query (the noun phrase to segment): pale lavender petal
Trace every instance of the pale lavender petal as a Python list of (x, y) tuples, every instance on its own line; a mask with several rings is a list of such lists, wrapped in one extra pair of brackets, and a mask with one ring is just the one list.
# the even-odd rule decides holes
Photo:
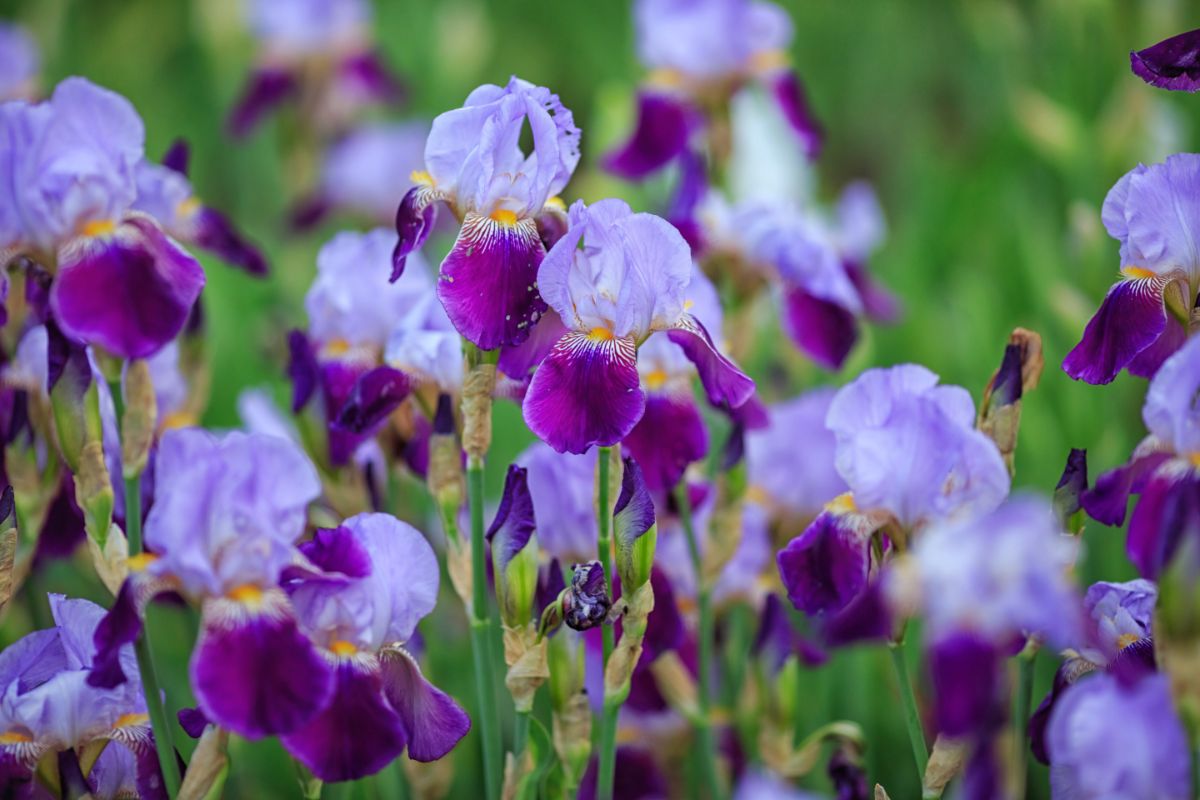
[(1143, 408), (1143, 419), (1148, 430), (1159, 440), (1170, 445), (1176, 453), (1185, 454), (1200, 452), (1200, 404), (1196, 401), (1200, 389), (1200, 340), (1189, 340), (1180, 351), (1166, 361), (1150, 383)]

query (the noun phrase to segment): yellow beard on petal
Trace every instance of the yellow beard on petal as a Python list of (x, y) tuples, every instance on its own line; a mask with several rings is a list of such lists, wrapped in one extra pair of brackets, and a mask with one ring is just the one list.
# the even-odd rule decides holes
[(82, 235), (88, 237), (97, 237), (106, 235), (112, 233), (116, 227), (116, 223), (110, 220), (97, 220), (86, 223), (83, 227)]
[(1135, 279), (1148, 279), (1156, 277), (1155, 273), (1150, 270), (1141, 267), (1133, 266), (1126, 266), (1121, 269), (1121, 272), (1125, 277)]
[(516, 224), (518, 220), (518, 216), (515, 212), (505, 209), (498, 209), (489, 214), (490, 219), (504, 226), (512, 226)]

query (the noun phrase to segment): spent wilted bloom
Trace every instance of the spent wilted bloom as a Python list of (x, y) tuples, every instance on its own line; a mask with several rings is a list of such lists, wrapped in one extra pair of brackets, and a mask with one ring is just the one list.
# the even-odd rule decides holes
[(435, 608), (439, 579), (437, 559), (430, 545), (415, 528), (387, 514), (369, 513), (348, 518), (337, 529), (319, 530), (311, 541), (299, 545), (302, 553), (318, 571), (299, 569), (284, 583), (301, 625), (335, 673), (332, 694), (316, 716), (281, 737), (285, 747), (319, 777), (327, 781), (354, 780), (379, 771), (407, 749), (409, 757), (420, 762), (441, 759), (470, 730), (470, 719), (453, 699), (425, 679), (412, 653), (404, 646), (415, 636), (417, 623)]
[[(105, 612), (90, 601), (51, 594), (48, 599), (55, 627), (30, 633), (0, 652), (0, 788), (9, 796), (41, 796), (42, 789), (34, 782), (39, 761), (48, 754), (81, 751), (102, 746), (109, 757), (96, 762), (88, 771), (86, 788), (98, 792), (114, 788), (142, 798), (166, 798), (166, 792), (155, 754), (154, 741), (132, 645), (124, 645), (115, 655), (132, 680), (115, 687), (99, 688), (87, 681), (94, 657), (93, 635)], [(117, 793), (97, 795), (116, 797)]]
[[(424, 242), (435, 220), (437, 202), (447, 203), (462, 223), (457, 240), (439, 269), (438, 293), (453, 324), (466, 339), (485, 350), (524, 343), (547, 307), (538, 291), (539, 269), (546, 251), (539, 233), (539, 217), (561, 213), (561, 202), (553, 199), (563, 190), (578, 163), (580, 132), (569, 109), (550, 90), (513, 77), (505, 87), (488, 84), (474, 90), (461, 107), (435, 117), (425, 148), (425, 170), (412, 176), (417, 183), (405, 196), (397, 212), (396, 227), (400, 237), (394, 256), (393, 281), (403, 272), (406, 258)], [(533, 150), (527, 154), (521, 147), (521, 134), (528, 127)]]
[(0, 244), (7, 262), (22, 255), (54, 274), (48, 302), (57, 324), (73, 340), (97, 345), (122, 358), (143, 358), (155, 353), (182, 330), (205, 281), (203, 270), (196, 260), (165, 234), (154, 219), (133, 209), (138, 195), (137, 170), (143, 159), (144, 131), (140, 117), (128, 101), (81, 78), (68, 78), (57, 86), (50, 100), (34, 105), (14, 100), (0, 105)]
[(535, 372), (524, 402), (524, 418), (532, 430), (556, 450), (582, 453), (594, 445), (607, 446), (619, 442), (631, 431), (644, 413), (646, 402), (637, 368), (637, 349), (652, 333), (664, 331), (696, 367), (710, 403), (734, 409), (749, 400), (755, 383), (719, 351), (701, 322), (687, 310), (687, 295), (693, 269), (689, 248), (676, 229), (664, 220), (651, 214), (635, 213), (622, 200), (610, 199), (587, 206), (578, 201), (570, 210), (571, 228), (547, 255), (539, 275), (543, 297), (559, 314), (567, 330)]
[(1193, 338), (1166, 361), (1151, 380), (1143, 408), (1143, 420), (1150, 433), (1135, 449), (1128, 463), (1099, 476), (1094, 487), (1082, 495), (1083, 506), (1090, 516), (1108, 525), (1119, 525), (1124, 522), (1130, 494), (1139, 494), (1139, 499), (1131, 516), (1127, 541), (1127, 554), (1144, 578), (1157, 579), (1179, 550), (1182, 543), (1200, 537), (1200, 524), (1195, 499), (1200, 480), (1196, 470), (1200, 452), (1200, 413), (1195, 404), (1196, 393), (1200, 386), (1200, 340)]
[(294, 543), (305, 531), (307, 505), (321, 493), (316, 469), (295, 445), (278, 437), (232, 432), (219, 436), (197, 429), (169, 430), (162, 438), (154, 468), (154, 503), (146, 520), (145, 543), (149, 552), (135, 559), (113, 607), (96, 632), (97, 659), (88, 682), (97, 686), (118, 686), (129, 677), (116, 656), (122, 646), (135, 640), (141, 628), (140, 615), (152, 596), (174, 590), (201, 606), (201, 632), (190, 662), (190, 680), (202, 712), (219, 725), (251, 738), (291, 731), (311, 719), (324, 705), (334, 688), (333, 670), (300, 629), (286, 594), (278, 586), (287, 569), (305, 559)]
[(1089, 320), (1079, 344), (1064, 359), (1063, 368), (1072, 378), (1094, 384), (1109, 384), (1123, 368), (1136, 376), (1152, 377), (1166, 359), (1186, 341), (1192, 312), (1200, 286), (1200, 254), (1192, 243), (1200, 224), (1200, 204), (1196, 190), (1200, 185), (1200, 154), (1179, 153), (1160, 164), (1139, 165), (1120, 179), (1107, 194), (1102, 211), (1103, 222), (1110, 235), (1120, 242), (1120, 281), (1109, 290), (1096, 314)]

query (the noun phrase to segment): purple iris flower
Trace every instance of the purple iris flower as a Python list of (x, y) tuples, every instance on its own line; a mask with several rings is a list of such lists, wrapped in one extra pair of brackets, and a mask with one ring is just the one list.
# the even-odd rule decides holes
[(376, 224), (391, 224), (413, 173), (424, 168), (423, 152), (429, 129), (428, 122), (403, 122), (399, 123), (369, 123), (351, 130), (329, 146), (325, 154), (318, 189), (293, 212), (293, 221), (298, 227), (305, 228), (314, 225), (332, 211), (342, 211), (356, 214)]
[(1047, 735), (1051, 787), (1054, 796), (1095, 800), (1118, 797), (1137, 797), (1181, 800), (1192, 796), (1189, 766), (1191, 755), (1186, 733), (1174, 709), (1167, 676), (1151, 676), (1130, 685), (1102, 673), (1075, 684), (1066, 691), (1050, 719)]
[(536, 370), (524, 402), (524, 417), (532, 431), (557, 450), (582, 453), (593, 445), (610, 446), (627, 436), (645, 412), (646, 401), (637, 370), (637, 350), (650, 334), (663, 330), (695, 365), (711, 404), (736, 409), (753, 395), (755, 383), (720, 353), (702, 323), (687, 310), (686, 300), (693, 269), (688, 246), (676, 229), (660, 217), (631, 211), (626, 203), (611, 198), (587, 207), (579, 201), (570, 208), (570, 230), (548, 253), (539, 274), (540, 289), (549, 304), (557, 311), (568, 331)]
[(131, 785), (142, 798), (166, 798), (166, 794), (156, 759), (153, 738), (132, 646), (123, 646), (116, 657), (134, 679), (117, 687), (97, 688), (86, 680), (93, 665), (93, 635), (105, 611), (89, 601), (51, 594), (48, 599), (56, 627), (31, 633), (0, 652), (0, 785), (8, 796), (38, 796), (33, 780), (38, 761), (47, 754), (109, 743), (104, 752), (114, 752), (104, 764), (97, 763), (88, 776), (91, 790), (100, 792), (109, 781), (114, 759), (124, 763), (122, 782)]
[(334, 465), (346, 464), (357, 450), (374, 436), (390, 412), (408, 395), (411, 380), (403, 372), (383, 364), (383, 357), (397, 320), (406, 318), (433, 293), (432, 282), (419, 256), (402, 280), (389, 284), (390, 256), (397, 238), (384, 228), (365, 233), (341, 232), (323, 246), (317, 257), (318, 274), (304, 299), (309, 321), (308, 335), (293, 332), (291, 373), (294, 384), (293, 410), (298, 412), (319, 389), (329, 432), (329, 457)]
[(1083, 609), (1069, 573), (1077, 557), (1078, 540), (1061, 532), (1049, 503), (1039, 498), (1029, 496), (1013, 498), (989, 513), (939, 522), (923, 532), (913, 547), (908, 568), (894, 572), (886, 582), (886, 592), (897, 609), (920, 609), (937, 699), (938, 729), (950, 736), (985, 733), (1003, 712), (996, 700), (1004, 695), (1002, 660), (1013, 645), (1031, 634), (1060, 647), (1082, 641), (1084, 629)]
[(594, 485), (596, 465), (596, 451), (579, 455), (557, 452), (544, 443), (539, 442), (532, 445), (517, 457), (516, 463), (525, 468), (538, 526), (538, 546), (550, 556), (565, 564), (586, 561), (594, 557), (597, 549), (598, 530), (594, 508)]
[(1109, 234), (1120, 242), (1121, 280), (1111, 288), (1085, 330), (1081, 342), (1066, 356), (1062, 367), (1072, 378), (1094, 384), (1110, 383), (1123, 368), (1140, 377), (1152, 377), (1166, 359), (1182, 345), (1187, 337), (1188, 324), (1200, 281), (1200, 256), (1192, 240), (1200, 226), (1200, 154), (1183, 153), (1170, 156), (1163, 164), (1140, 165), (1121, 178), (1106, 197), (1101, 216)]
[(144, 160), (137, 165), (135, 174), (138, 195), (133, 208), (154, 217), (168, 234), (182, 242), (210, 251), (229, 263), (252, 275), (261, 276), (267, 273), (268, 265), (260, 251), (240, 234), (224, 214), (204, 204), (196, 197), (187, 175), (187, 145), (181, 141), (174, 146), (162, 165)]
[(834, 467), (836, 452), (836, 438), (824, 422), (837, 390), (826, 388), (811, 391), (784, 402), (768, 407), (769, 423), (766, 428), (748, 432), (746, 436), (747, 473), (750, 484), (772, 510), (801, 519), (814, 517), (831, 501), (849, 489)]
[[(624, 449), (639, 463), (650, 492), (670, 491), (682, 477), (688, 465), (707, 456), (709, 443), (707, 429), (692, 388), (696, 370), (682, 348), (671, 340), (667, 332), (652, 333), (638, 350), (637, 365), (641, 385), (646, 397), (645, 412), (623, 441)], [(697, 266), (693, 265), (691, 281), (688, 287), (689, 311), (715, 338), (720, 339), (722, 327), (722, 313), (719, 296), (714, 286)]]
[[(405, 259), (424, 242), (435, 220), (436, 201), (448, 203), (463, 223), (457, 239), (439, 270), (438, 293), (454, 325), (464, 337), (485, 351), (524, 342), (547, 307), (539, 292), (539, 268), (546, 253), (537, 225), (548, 203), (565, 187), (579, 160), (580, 133), (569, 110), (549, 90), (513, 77), (505, 87), (488, 84), (475, 89), (460, 108), (441, 114), (434, 120), (425, 149), (426, 172), (413, 174), (417, 184), (404, 196), (395, 219), (400, 241), (394, 255), (393, 280), (404, 270)], [(532, 153), (523, 152), (520, 139), (527, 126), (531, 135)]]
[(0, 102), (11, 100), (31, 99), (36, 94), (36, 85), (40, 67), (40, 55), (35, 41), (26, 29), (18, 25), (7, 23), (0, 23)]
[(155, 500), (146, 521), (145, 544), (151, 555), (142, 558), (122, 588), (112, 611), (96, 632), (97, 662), (89, 680), (94, 686), (117, 686), (128, 676), (113, 656), (115, 649), (135, 639), (141, 627), (140, 611), (155, 593), (174, 590), (201, 604), (201, 633), (190, 664), (191, 683), (202, 712), (216, 723), (249, 738), (290, 732), (314, 717), (335, 689), (331, 667), (300, 630), (286, 594), (277, 587), (287, 568), (304, 560), (294, 543), (305, 531), (307, 505), (321, 493), (316, 470), (295, 444), (276, 437), (232, 432), (219, 437), (196, 428), (167, 431), (160, 443), (154, 467)]
[(394, 760), (406, 747), (413, 760), (430, 761), (443, 757), (470, 730), (470, 720), (454, 700), (425, 680), (415, 658), (403, 645), (414, 637), (418, 621), (434, 609), (438, 588), (437, 558), (418, 530), (386, 514), (359, 514), (332, 530), (321, 530), (300, 548), (321, 574), (304, 574), (287, 587), (301, 624), (335, 671), (333, 696), (318, 715), (281, 738), (286, 748), (319, 777), (327, 781), (354, 780), (376, 772)]
[(1137, 446), (1128, 463), (1099, 476), (1093, 489), (1083, 493), (1082, 504), (1090, 516), (1107, 525), (1119, 525), (1124, 522), (1129, 494), (1140, 495), (1130, 521), (1126, 553), (1143, 576), (1154, 581), (1171, 561), (1185, 539), (1200, 536), (1200, 508), (1196, 500), (1200, 483), (1197, 465), (1200, 461), (1200, 412), (1195, 403), (1196, 392), (1200, 387), (1200, 340), (1192, 338), (1163, 364), (1151, 381), (1143, 408), (1143, 419), (1151, 434)]
[(311, 117), (308, 122), (321, 130), (337, 130), (367, 106), (398, 101), (404, 90), (371, 46), (368, 35), (371, 12), (368, 0), (252, 0), (248, 7), (250, 27), (261, 45), (259, 64), (252, 73), (227, 121), (231, 135), (245, 137), (270, 113), (287, 101), (303, 99), (302, 107)]
[(1010, 479), (994, 442), (974, 428), (975, 410), (970, 394), (959, 386), (939, 385), (937, 375), (922, 366), (910, 364), (869, 370), (835, 394), (825, 422), (837, 439), (836, 469), (853, 492), (855, 504), (862, 509), (884, 509), (893, 515), (906, 528), (958, 514), (985, 512), (997, 506), (1009, 491)]
[(1194, 92), (1200, 90), (1200, 30), (1191, 30), (1171, 37), (1147, 48), (1130, 53), (1131, 67), (1134, 73), (1151, 85), (1168, 90)]
[(13, 101), (0, 106), (0, 222), (0, 245), (57, 271), (49, 294), (49, 305), (60, 327), (71, 339), (98, 346), (125, 358), (143, 358), (153, 354), (181, 331), (205, 281), (202, 267), (149, 217), (130, 210), (137, 196), (136, 169), (142, 159), (144, 133), (141, 120), (126, 99), (79, 78), (68, 78), (58, 85), (49, 101), (34, 105)]
[(749, 81), (757, 82), (773, 97), (803, 151), (812, 159), (819, 153), (822, 135), (796, 73), (788, 67), (786, 52), (794, 31), (785, 11), (775, 4), (758, 0), (640, 0), (634, 5), (639, 59), (652, 71), (646, 87), (639, 93), (636, 128), (627, 143), (605, 158), (606, 169), (629, 179), (641, 179), (686, 153), (693, 135), (705, 125), (704, 98), (717, 93), (733, 94)]
[(866, 261), (883, 237), (885, 224), (873, 191), (866, 184), (854, 183), (845, 189), (834, 213), (826, 214), (788, 204), (752, 201), (731, 205), (717, 192), (710, 192), (697, 212), (704, 229), (708, 251), (732, 255), (777, 287), (784, 330), (799, 348), (822, 367), (839, 370), (858, 339), (861, 318), (890, 323), (899, 314), (895, 299), (866, 272)]
[(436, 386), (441, 394), (456, 394), (461, 391), (464, 377), (464, 362), (461, 339), (434, 292), (430, 290), (397, 320), (389, 336), (384, 354), (384, 362), (402, 371), (418, 382), (427, 382)]

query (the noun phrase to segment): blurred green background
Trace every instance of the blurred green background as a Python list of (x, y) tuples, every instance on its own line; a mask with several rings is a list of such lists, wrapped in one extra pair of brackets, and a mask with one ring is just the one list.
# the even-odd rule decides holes
[[(821, 192), (829, 198), (849, 179), (865, 177), (877, 186), (892, 230), (871, 268), (905, 303), (902, 322), (871, 331), (843, 377), (807, 372), (812, 382), (845, 380), (866, 366), (918, 361), (979, 396), (1014, 325), (1033, 328), (1044, 336), (1047, 366), (1041, 387), (1024, 401), (1016, 483), (1046, 492), (1052, 490), (1070, 446), (1087, 447), (1093, 475), (1123, 460), (1143, 433), (1139, 410), (1145, 382), (1123, 375), (1107, 389), (1075, 384), (1058, 367), (1117, 273), (1117, 247), (1100, 226), (1099, 207), (1108, 188), (1133, 165), (1192, 147), (1200, 116), (1200, 99), (1151, 89), (1129, 73), (1127, 52), (1197, 25), (1198, 14), (1184, 2), (865, 0), (782, 1), (795, 18), (794, 58), (829, 137), (819, 166)], [(282, 129), (272, 121), (244, 144), (224, 137), (223, 120), (255, 57), (237, 0), (0, 0), (0, 16), (28, 24), (44, 51), (44, 87), (77, 73), (129, 96), (146, 121), (149, 154), (155, 158), (179, 135), (193, 146), (192, 179), (202, 199), (228, 214), (266, 248), (276, 270), (268, 282), (255, 281), (206, 258), (214, 393), (205, 423), (218, 427), (236, 425), (235, 398), (247, 386), (269, 384), (282, 397), (283, 340), (287, 329), (304, 323), (301, 298), (314, 272), (314, 254), (338, 221), (298, 239), (288, 237), (282, 221), (292, 199), (281, 153)], [(629, 8), (625, 2), (428, 0), (376, 2), (375, 36), (388, 62), (404, 76), (411, 90), (406, 115), (427, 118), (458, 104), (473, 86), (517, 74), (558, 91), (584, 131), (584, 160), (567, 200), (617, 194), (651, 210), (662, 192), (623, 184), (596, 172), (597, 157), (628, 129), (633, 91), (642, 72), (634, 57)], [(860, 721), (868, 730), (870, 775), (899, 799), (918, 795), (892, 676), (882, 651), (865, 649), (840, 655), (812, 683), (813, 721), (834, 715)], [(236, 744), (229, 797), (292, 796), (295, 784), (276, 744)], [(1118, 532), (1092, 524), (1087, 531), (1083, 580), (1132, 577)], [(157, 611), (175, 707), (187, 699), (183, 668), (191, 634), (182, 614)], [(489, 486), (497, 489), (499, 469), (527, 443), (515, 406), (502, 404)], [(432, 670), (464, 700), (472, 697), (465, 659), (446, 658)], [(466, 766), (476, 753), (468, 741), (454, 772), (456, 796), (476, 796), (478, 778)], [(93, 593), (68, 571), (57, 570), (47, 577), (48, 589)], [(1054, 659), (1042, 656), (1034, 702), (1048, 687)], [(1030, 796), (1047, 797), (1043, 772)]]

